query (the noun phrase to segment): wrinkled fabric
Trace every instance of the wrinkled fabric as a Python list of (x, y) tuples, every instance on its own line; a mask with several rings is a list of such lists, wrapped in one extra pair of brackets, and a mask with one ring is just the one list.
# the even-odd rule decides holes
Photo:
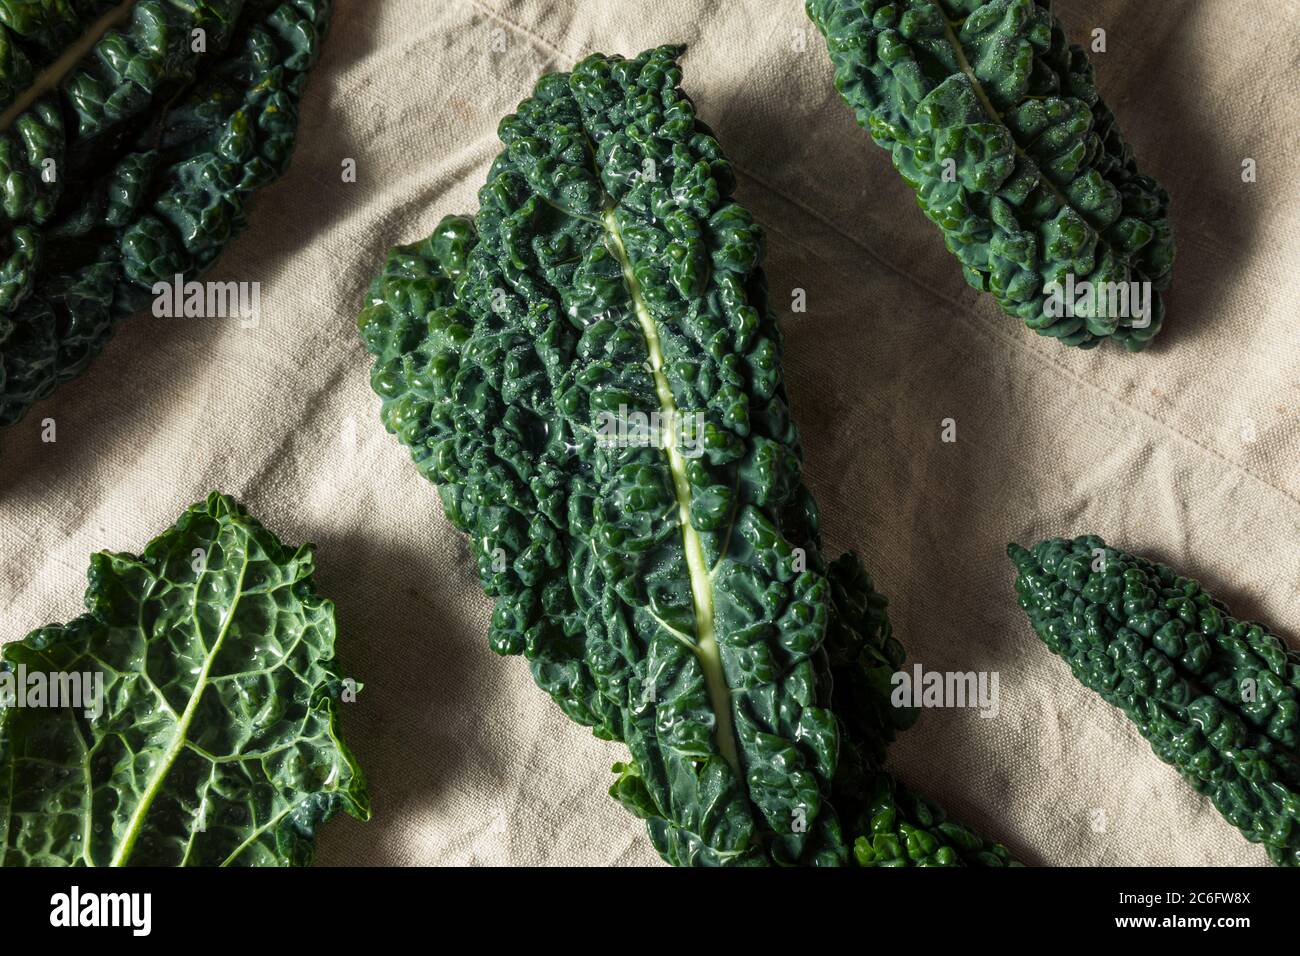
[[(1292, 62), (1295, 4), (1061, 2), (1055, 7), (1076, 43), (1104, 28), (1108, 52), (1092, 55), (1101, 89), (1147, 172), (1169, 188), (1179, 249), (1165, 329), (1146, 353), (1071, 350), (1033, 334), (969, 287), (910, 192), (837, 96), (823, 44), (797, 2), (529, 0), (343, 0), (304, 99), (298, 150), (287, 176), (255, 200), (251, 224), (207, 278), (261, 283), (261, 320), (133, 318), (89, 371), (0, 435), (0, 640), (79, 613), (89, 552), (137, 550), (213, 487), (235, 495), (286, 541), (318, 543), (318, 587), (337, 602), (341, 660), (365, 684), (342, 729), (371, 781), (374, 821), (335, 820), (320, 833), (318, 860), (326, 864), (642, 864), (656, 861), (640, 825), (605, 794), (622, 749), (569, 722), (532, 683), (522, 659), (496, 659), (484, 641), (490, 610), (463, 542), (395, 439), (382, 431), (354, 318), (387, 247), (424, 237), (444, 213), (470, 211), (498, 145), (494, 129), (543, 72), (568, 68), (589, 51), (632, 53), (663, 42), (688, 42), (684, 84), (738, 171), (738, 198), (768, 230), (768, 277), (786, 336), (786, 378), (830, 555), (857, 548), (890, 602), (896, 633), (925, 670), (997, 672), (1001, 697), (996, 718), (971, 709), (931, 709), (891, 749), (891, 768), (911, 786), (1032, 864), (1263, 864), (1267, 860), (1162, 763), (1121, 715), (1079, 685), (1035, 637), (1016, 604), (1005, 543), (1090, 532), (1198, 578), (1240, 616), (1262, 620), (1300, 648), (1300, 268), (1300, 195), (1290, 134), (1300, 83)], [(1242, 182), (1244, 160), (1255, 160), (1257, 182)]]

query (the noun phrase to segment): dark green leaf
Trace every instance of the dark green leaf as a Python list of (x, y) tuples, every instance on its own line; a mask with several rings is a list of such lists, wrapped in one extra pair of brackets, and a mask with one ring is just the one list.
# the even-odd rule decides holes
[[(488, 640), (498, 653), (525, 655), (536, 679), (568, 716), (632, 751), (610, 793), (646, 822), (657, 851), (675, 864), (843, 864), (852, 855), (831, 795), (865, 801), (863, 760), (876, 757), (905, 717), (890, 712), (879, 670), (902, 658), (877, 597), (851, 556), (829, 570), (821, 554), (816, 507), (801, 480), (800, 450), (781, 378), (781, 341), (762, 275), (763, 234), (731, 196), (735, 180), (719, 146), (681, 89), (677, 47), (661, 47), (630, 60), (593, 54), (567, 74), (550, 74), (499, 128), (505, 148), (492, 167), (475, 220), (448, 216), (428, 240), (393, 250), (359, 320), (385, 425), (407, 445), (420, 471), (438, 486), (449, 518), (468, 535), (484, 590), (496, 600)], [(633, 440), (630, 425), (652, 416), (699, 424), (694, 433), (668, 427), (666, 444)], [(832, 709), (832, 667), (853, 673), (843, 683), (862, 708), (850, 721)], [(844, 754), (857, 754), (858, 770), (845, 772)]]
[[(1045, 0), (806, 0), (807, 13), (826, 38), (838, 90), (877, 144), (890, 150), (894, 166), (913, 189), (925, 214), (938, 225), (971, 286), (992, 293), (1005, 310), (1039, 333), (1087, 349), (1109, 337), (1137, 352), (1159, 331), (1165, 314), (1160, 292), (1169, 286), (1174, 253), (1167, 194), (1154, 180), (1140, 174), (1111, 112), (1100, 97), (1086, 52), (1069, 43)], [(1069, 275), (1076, 284), (1150, 282), (1150, 314), (1141, 317), (1094, 294), (1079, 297), (1074, 315), (1057, 313), (1047, 304), (1052, 283), (1067, 291)]]
[(1128, 715), (1161, 759), (1175, 766), (1249, 841), (1264, 844), (1272, 860), (1281, 865), (1300, 866), (1300, 658), (1260, 624), (1239, 620), (1194, 581), (1177, 575), (1171, 568), (1107, 547), (1099, 536), (1044, 540), (1030, 551), (1012, 543), (1007, 550), (1019, 573), (1015, 585), (1020, 604), (1043, 643), (1068, 663), (1076, 678)]
[[(369, 801), (362, 773), (338, 734), (338, 699), (344, 685), (334, 663), (334, 606), (313, 590), (311, 548), (288, 549), (230, 499), (214, 493), (146, 547), (141, 555), (99, 553), (92, 557), (86, 614), (64, 625), (50, 625), (2, 648), (0, 692), (0, 863), (7, 865), (303, 865), (311, 862), (316, 828), (340, 810), (368, 820)], [(92, 675), (82, 686), (102, 680), (100, 707), (34, 706), (18, 680), (36, 675)]]
[[(289, 160), (297, 128), (297, 108), (307, 71), (317, 58), (333, 0), (200, 0), (194, 3), (138, 0), (125, 23), (109, 30), (59, 84), (18, 115), (0, 139), (0, 425), (11, 424), (60, 383), (79, 375), (104, 346), (120, 319), (149, 305), (155, 282), (196, 278), (244, 225), (250, 195), (283, 173)], [(39, 66), (45, 66), (109, 4), (60, 0), (0, 0), (0, 111), (15, 105)], [(201, 31), (204, 50), (195, 50), (195, 31)]]

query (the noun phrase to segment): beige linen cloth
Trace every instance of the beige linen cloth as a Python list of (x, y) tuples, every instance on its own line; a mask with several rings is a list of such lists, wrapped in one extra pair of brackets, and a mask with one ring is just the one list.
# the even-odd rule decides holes
[[(235, 495), (286, 541), (318, 543), (318, 587), (337, 602), (340, 658), (366, 688), (344, 715), (344, 732), (371, 780), (374, 821), (335, 820), (321, 831), (318, 860), (330, 864), (642, 864), (657, 861), (638, 823), (604, 793), (622, 749), (569, 722), (531, 682), (523, 660), (495, 657), (484, 641), (489, 612), (463, 542), (396, 440), (383, 431), (353, 319), (388, 246), (424, 237), (443, 214), (476, 210), (475, 193), (498, 149), (495, 127), (545, 72), (566, 69), (590, 51), (632, 54), (663, 42), (688, 42), (684, 84), (738, 170), (738, 197), (767, 228), (769, 277), (786, 336), (786, 377), (831, 555), (852, 547), (864, 554), (911, 659), (930, 669), (998, 672), (1000, 714), (930, 709), (890, 752), (900, 778), (1032, 864), (1263, 864), (1267, 860), (1155, 756), (1125, 718), (1081, 686), (1033, 635), (1015, 602), (1005, 543), (1088, 532), (1196, 575), (1240, 615), (1266, 621), (1295, 647), (1300, 638), (1300, 186), (1296, 2), (1292, 1), (1059, 2), (1058, 12), (1076, 43), (1104, 28), (1108, 52), (1093, 55), (1101, 89), (1142, 162), (1171, 191), (1179, 248), (1166, 328), (1146, 354), (1070, 350), (1031, 333), (965, 285), (937, 232), (834, 91), (824, 46), (795, 0), (342, 0), (303, 105), (299, 147), (289, 174), (255, 201), (250, 229), (222, 256), (210, 278), (261, 282), (262, 322), (251, 330), (232, 320), (131, 319), (90, 371), (0, 436), (0, 639), (79, 613), (89, 552), (137, 549), (213, 487)], [(807, 312), (790, 315), (792, 290), (807, 290)], [(57, 443), (40, 442), (44, 418), (57, 421)], [(956, 419), (956, 443), (940, 441), (945, 418)], [(1257, 182), (1242, 182), (1243, 160), (1255, 160)], [(340, 176), (347, 158), (357, 161), (356, 183)]]

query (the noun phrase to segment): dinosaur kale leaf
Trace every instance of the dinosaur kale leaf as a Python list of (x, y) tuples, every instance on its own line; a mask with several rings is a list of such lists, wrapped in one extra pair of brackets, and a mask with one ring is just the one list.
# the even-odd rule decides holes
[(334, 664), (334, 606), (314, 591), (311, 547), (289, 549), (227, 497), (214, 493), (146, 547), (141, 555), (99, 553), (91, 558), (86, 614), (66, 624), (47, 626), (4, 648), (0, 658), (0, 865), (299, 865), (311, 862), (316, 828), (340, 810), (368, 820), (369, 802), (362, 773), (338, 733), (338, 699), (345, 685)]
[(1168, 287), (1175, 252), (1165, 190), (1139, 171), (1112, 114), (1100, 97), (1086, 52), (1069, 43), (1045, 0), (807, 0), (807, 13), (826, 38), (838, 90), (877, 144), (890, 150), (894, 166), (912, 188), (923, 211), (939, 227), (971, 286), (992, 293), (1004, 310), (1039, 333), (1087, 349), (1108, 338), (1140, 351), (1162, 326), (1165, 307), (1159, 293)]
[(1263, 844), (1275, 864), (1300, 866), (1300, 657), (1260, 624), (1239, 620), (1195, 582), (1162, 565), (1107, 547), (1100, 537), (1046, 540), (1029, 550), (1012, 543), (1007, 550), (1017, 569), (1016, 591), (1034, 629), (1049, 649), (1067, 662), (1076, 678), (1132, 719), (1159, 758), (1172, 765), (1251, 841)]
[[(902, 658), (856, 559), (833, 574), (821, 555), (816, 507), (801, 479), (800, 448), (781, 377), (781, 341), (761, 271), (764, 237), (748, 212), (734, 201), (732, 169), (680, 86), (679, 48), (660, 47), (632, 59), (593, 55), (567, 73), (547, 75), (499, 128), (505, 148), (492, 166), (476, 218), (447, 217), (428, 240), (392, 250), (359, 320), (386, 426), (407, 445), (420, 472), (437, 484), (449, 519), (468, 535), (485, 591), (496, 600), (488, 637), (497, 653), (524, 655), (535, 678), (570, 718), (630, 748), (611, 793), (646, 823), (654, 846), (672, 864), (844, 864), (853, 859), (854, 836), (868, 827), (884, 745), (909, 716), (888, 706), (888, 674)], [(945, 839), (890, 856), (894, 862), (934, 858)], [(836, 688), (858, 709), (852, 722), (836, 715)]]
[[(119, 5), (95, 0), (0, 0), (0, 426), (13, 423), (59, 384), (79, 375), (104, 346), (120, 319), (149, 305), (154, 283), (198, 276), (244, 224), (249, 196), (285, 171), (295, 139), (298, 105), (307, 71), (317, 58), (333, 0), (137, 0)], [(76, 46), (83, 38), (94, 45), (84, 52)]]

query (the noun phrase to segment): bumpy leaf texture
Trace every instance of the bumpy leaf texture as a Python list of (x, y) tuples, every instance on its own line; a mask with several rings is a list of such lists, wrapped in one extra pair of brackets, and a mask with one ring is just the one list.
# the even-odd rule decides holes
[[(364, 777), (338, 733), (338, 699), (344, 686), (334, 661), (334, 605), (314, 592), (311, 546), (289, 549), (230, 499), (214, 492), (137, 555), (100, 553), (92, 556), (86, 600), (88, 613), (64, 625), (47, 626), (2, 649), (0, 687), (25, 678), (0, 705), (0, 865), (304, 865), (311, 862), (317, 827), (341, 810), (363, 821), (371, 813)], [(32, 696), (34, 675), (99, 675), (103, 691), (99, 708)]]
[[(1037, 332), (1073, 346), (1092, 348), (1108, 337), (1137, 352), (1162, 328), (1165, 309), (1160, 293), (1169, 286), (1174, 253), (1168, 194), (1152, 179), (1140, 174), (1110, 110), (1101, 99), (1086, 52), (1069, 42), (1046, 0), (806, 0), (807, 13), (826, 38), (838, 90), (877, 144), (889, 150), (895, 167), (915, 192), (921, 209), (939, 228), (973, 288), (992, 293), (1004, 310)], [(1144, 317), (1099, 293), (1098, 283), (1150, 282), (1150, 311)], [(1091, 282), (1093, 292), (1073, 300), (1073, 316), (1049, 302), (1053, 282), (1066, 292)]]
[(1035, 631), (1051, 651), (1066, 660), (1077, 679), (1127, 714), (1163, 761), (1171, 764), (1252, 842), (1264, 844), (1271, 859), (1279, 865), (1300, 866), (1300, 657), (1260, 624), (1239, 620), (1195, 582), (1166, 567), (1106, 546), (1098, 536), (1046, 540), (1029, 551), (1012, 543), (1007, 551), (1019, 570), (1015, 589)]
[(0, 111), (20, 110), (0, 132), (0, 426), (11, 424), (59, 384), (79, 375), (103, 348), (120, 319), (149, 305), (154, 283), (199, 275), (244, 225), (249, 196), (278, 177), (288, 165), (296, 133), (298, 104), (308, 70), (317, 58), (333, 0), (137, 0), (122, 23), (109, 29), (58, 83), (23, 110), (20, 98), (42, 70), (50, 66), (114, 4), (103, 0), (0, 0)]
[[(449, 519), (468, 535), (484, 588), (496, 600), (488, 640), (497, 653), (525, 655), (536, 681), (572, 719), (630, 748), (611, 793), (646, 823), (657, 851), (672, 864), (848, 863), (856, 818), (832, 807), (837, 785), (854, 811), (864, 812), (884, 744), (908, 716), (888, 706), (888, 675), (903, 655), (855, 558), (828, 569), (821, 554), (815, 504), (801, 481), (800, 451), (781, 376), (781, 341), (760, 269), (763, 236), (747, 211), (731, 199), (734, 176), (717, 142), (680, 89), (679, 48), (662, 46), (631, 60), (594, 54), (567, 73), (547, 75), (498, 129), (505, 148), (492, 166), (476, 219), (447, 217), (428, 240), (392, 250), (358, 323), (375, 361), (372, 376), (386, 426), (408, 446), (421, 473), (437, 484)], [(833, 712), (833, 668), (853, 671), (838, 693), (863, 697), (868, 738)]]

